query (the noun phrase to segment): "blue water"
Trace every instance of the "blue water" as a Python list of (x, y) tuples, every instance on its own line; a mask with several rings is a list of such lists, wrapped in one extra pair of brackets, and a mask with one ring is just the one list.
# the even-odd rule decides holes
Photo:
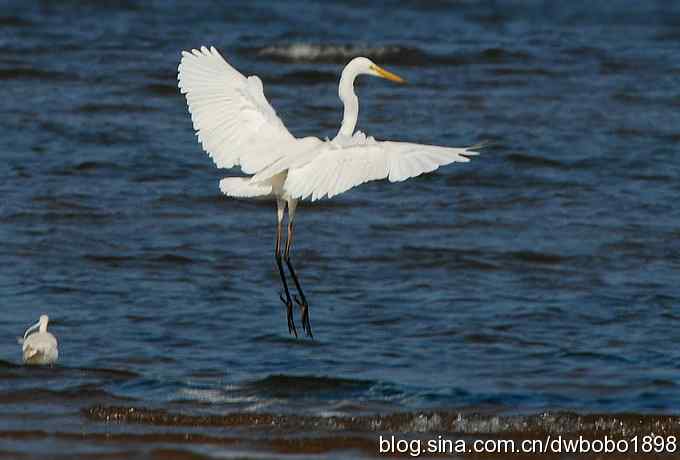
[[(425, 4), (343, 2), (74, 2), (9, 2), (0, 9), (0, 82), (3, 88), (0, 146), (0, 297), (0, 426), (24, 427), (17, 413), (42, 414), (44, 406), (28, 404), (36, 392), (80, 427), (83, 408), (112, 401), (145, 408), (172, 408), (182, 413), (264, 413), (317, 416), (456, 411), (525, 414), (567, 410), (582, 413), (677, 414), (680, 403), (680, 209), (676, 202), (680, 192), (680, 5), (669, 2), (438, 1)], [(310, 303), (315, 340), (293, 338), (288, 333), (273, 254), (275, 204), (233, 200), (220, 195), (218, 181), (234, 172), (217, 170), (196, 141), (185, 101), (175, 86), (180, 50), (214, 44), (240, 72), (261, 76), (267, 96), (293, 135), (334, 137), (342, 117), (336, 84), (344, 63), (363, 54), (410, 81), (402, 86), (366, 77), (358, 83), (361, 130), (377, 138), (459, 146), (492, 141), (479, 157), (400, 184), (373, 181), (331, 200), (300, 204), (293, 258)], [(39, 371), (19, 368), (21, 350), (15, 339), (44, 312), (61, 346), (58, 367)], [(38, 455), (63, 422), (46, 419), (41, 440), (21, 446)], [(87, 430), (107, 429), (91, 421)]]

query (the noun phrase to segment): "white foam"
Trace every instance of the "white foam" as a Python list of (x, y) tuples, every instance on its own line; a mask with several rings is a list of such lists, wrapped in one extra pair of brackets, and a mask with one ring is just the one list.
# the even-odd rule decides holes
[(361, 55), (380, 57), (389, 54), (395, 54), (400, 52), (401, 48), (397, 46), (388, 46), (374, 47), (358, 45), (328, 45), (305, 43), (293, 43), (293, 44), (269, 46), (261, 49), (258, 54), (262, 56), (303, 61), (313, 61), (327, 59), (352, 58)]
[(189, 399), (212, 403), (232, 403), (255, 402), (259, 400), (253, 396), (233, 396), (218, 389), (207, 389), (185, 388), (179, 391), (181, 397)]

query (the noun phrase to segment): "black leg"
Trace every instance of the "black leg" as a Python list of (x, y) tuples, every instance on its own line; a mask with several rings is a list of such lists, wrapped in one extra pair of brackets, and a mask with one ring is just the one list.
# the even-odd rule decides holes
[(287, 308), (287, 317), (289, 332), (297, 337), (298, 337), (293, 317), (293, 304), (288, 287), (282, 263), (281, 250), (282, 223), (283, 211), (280, 200), (278, 203), (278, 217), (275, 250), (275, 257), (280, 276), (283, 286), (285, 294), (285, 299), (282, 292), (279, 296), (281, 300)]
[(302, 317), (302, 321), (303, 329), (307, 335), (311, 338), (313, 337), (311, 326), (309, 318), (309, 306), (306, 299), (303, 291), (299, 282), (298, 278), (292, 265), (289, 258), (286, 261), (286, 262), (297, 289), (297, 290), (300, 295), (299, 299), (297, 295), (294, 298), (296, 302), (299, 306), (301, 310)]
[(293, 317), (293, 306), (288, 287), (285, 278), (282, 265), (280, 255), (277, 259), (277, 263), (282, 282), (284, 287), (285, 298), (282, 291), (279, 296), (281, 300), (287, 308), (287, 317), (289, 332), (297, 338), (298, 337)]
[(290, 249), (292, 244), (293, 234), (293, 224), (289, 220), (288, 229), (288, 236), (284, 256), (284, 260), (285, 260), (297, 290), (301, 298), (294, 297), (301, 310), (302, 322), (304, 332), (311, 338), (313, 337), (310, 320), (309, 319), (309, 306), (296, 273), (290, 260)]

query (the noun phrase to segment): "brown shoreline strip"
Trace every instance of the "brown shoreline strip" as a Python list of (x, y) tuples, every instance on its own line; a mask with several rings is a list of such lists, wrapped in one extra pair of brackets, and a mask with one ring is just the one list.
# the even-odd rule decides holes
[(499, 416), (475, 414), (466, 414), (450, 411), (399, 413), (384, 415), (352, 416), (335, 416), (327, 417), (308, 415), (304, 416), (245, 413), (236, 413), (221, 415), (192, 415), (169, 412), (165, 410), (118, 406), (99, 406), (83, 409), (83, 415), (93, 421), (132, 423), (160, 426), (223, 427), (269, 427), (273, 429), (308, 430), (316, 433), (345, 431), (377, 433), (381, 432), (422, 433), (434, 432), (463, 434), (506, 435), (522, 437), (555, 434), (595, 437), (606, 435), (617, 437), (654, 434), (661, 435), (680, 435), (680, 416), (629, 414), (593, 414), (583, 415), (567, 412), (547, 413), (524, 416)]

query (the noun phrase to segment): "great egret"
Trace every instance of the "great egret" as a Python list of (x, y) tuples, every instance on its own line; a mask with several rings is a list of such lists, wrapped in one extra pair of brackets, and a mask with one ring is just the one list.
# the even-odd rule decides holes
[[(293, 239), (293, 223), (298, 200), (309, 198), (313, 201), (325, 197), (332, 197), (364, 182), (387, 178), (391, 182), (397, 182), (426, 173), (453, 162), (468, 162), (476, 147), (452, 148), (401, 142), (379, 141), (355, 129), (358, 117), (359, 103), (353, 87), (357, 75), (369, 75), (383, 78), (399, 83), (405, 83), (402, 78), (383, 69), (365, 57), (354, 58), (344, 67), (339, 84), (339, 96), (345, 108), (341, 128), (334, 139), (323, 141), (315, 137), (295, 138), (287, 129), (265, 97), (261, 80), (255, 75), (246, 77), (225, 61), (215, 47), (189, 51), (183, 51), (178, 70), (179, 89), (185, 95), (198, 140), (219, 168), (231, 168), (238, 165), (249, 177), (227, 177), (220, 181), (221, 192), (232, 197), (274, 196), (277, 203), (277, 219), (275, 258), (285, 294), (279, 295), (287, 310), (289, 332), (297, 337), (293, 314), (293, 305), (282, 263), (287, 265), (299, 295), (294, 297), (301, 310), (303, 330), (311, 338), (312, 332), (309, 317), (309, 306), (290, 260), (290, 250)], [(281, 251), (282, 228), (286, 207), (288, 212), (287, 238), (283, 255)]]
[[(51, 364), (57, 361), (58, 355), (58, 346), (56, 338), (51, 333), (47, 332), (47, 327), (49, 319), (47, 315), (41, 315), (38, 322), (33, 325), (26, 330), (23, 339), (19, 339), (22, 344), (23, 360), (27, 364), (38, 364), (40, 365)], [(37, 328), (39, 331), (29, 335), (29, 333)]]

